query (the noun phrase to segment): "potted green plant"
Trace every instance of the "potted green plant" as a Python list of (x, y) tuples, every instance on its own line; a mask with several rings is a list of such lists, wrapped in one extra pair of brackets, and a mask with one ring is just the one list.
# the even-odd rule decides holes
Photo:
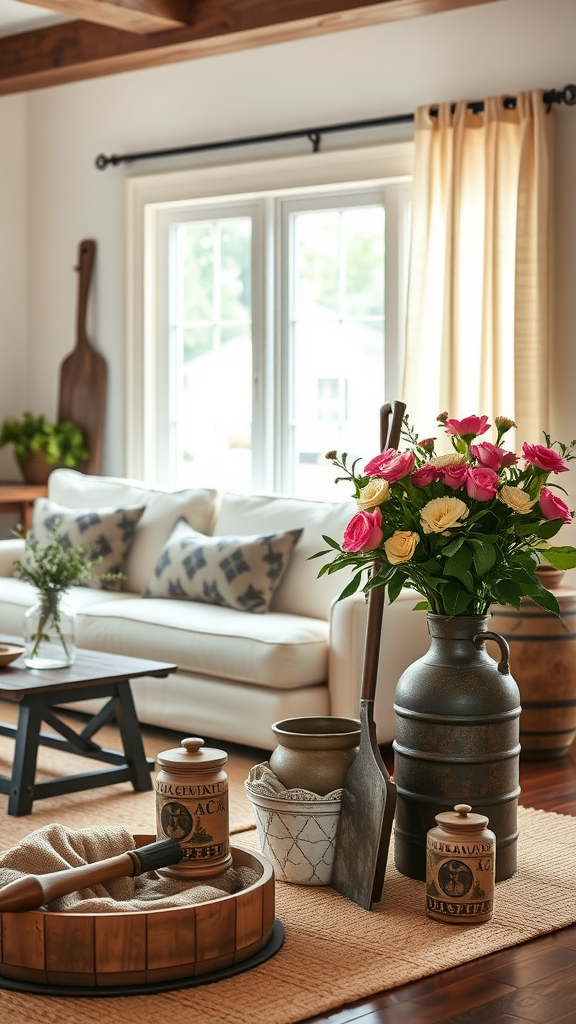
[[(63, 599), (72, 586), (89, 582), (95, 578), (94, 568), (103, 558), (95, 554), (94, 545), (64, 547), (60, 541), (59, 520), (55, 520), (50, 529), (51, 539), (42, 545), (30, 532), (26, 541), (26, 547), (23, 558), (14, 563), (15, 574), (23, 581), (31, 584), (37, 590), (38, 602), (25, 613), (24, 621), (25, 665), (30, 668), (52, 668), (65, 667), (73, 663), (75, 655), (75, 636), (74, 615), (66, 606)], [(121, 574), (108, 573), (97, 578), (102, 579), (121, 578)], [(16, 536), (21, 537), (22, 533), (15, 531)]]
[(14, 443), (16, 460), (19, 464), (26, 482), (40, 484), (46, 483), (51, 472), (54, 468), (62, 466), (73, 468), (88, 458), (83, 436), (79, 428), (69, 420), (53, 424), (48, 423), (43, 415), (35, 417), (27, 411), (20, 419), (9, 417), (4, 420), (0, 432), (0, 447), (10, 443)]

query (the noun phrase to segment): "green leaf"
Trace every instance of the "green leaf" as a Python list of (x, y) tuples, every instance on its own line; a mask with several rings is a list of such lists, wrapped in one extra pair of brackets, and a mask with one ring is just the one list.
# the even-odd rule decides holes
[(332, 562), (321, 567), (318, 573), (317, 579), (318, 578), (320, 578), (329, 572), (333, 564)]
[(462, 535), (446, 545), (442, 550), (442, 554), (450, 557), (456, 554), (460, 549), (464, 543), (465, 538)]
[(307, 557), (307, 560), (311, 560), (327, 555), (331, 554), (331, 549), (325, 549)]
[(442, 601), (446, 613), (451, 616), (462, 614), (465, 612), (471, 600), (470, 595), (453, 581), (451, 581), (443, 588)]
[(479, 576), (485, 575), (492, 567), (496, 560), (496, 548), (491, 544), (484, 543), (478, 540), (474, 540), (470, 539), (469, 542), (473, 550), (473, 557), (475, 570)]
[(469, 570), (472, 560), (472, 553), (466, 545), (462, 545), (456, 554), (447, 560), (444, 567), (444, 576), (453, 576), (460, 580), (463, 585), (470, 591), (474, 590), (472, 576)]
[(557, 519), (553, 520), (550, 520), (545, 523), (539, 525), (537, 531), (538, 536), (544, 539), (548, 539), (556, 535), (562, 527), (563, 523), (561, 519)]
[(390, 604), (394, 602), (400, 594), (406, 578), (406, 574), (402, 572), (395, 574), (395, 577), (388, 583), (388, 598)]
[(538, 605), (546, 610), (560, 616), (560, 608), (556, 597), (549, 591), (544, 588), (543, 587), (539, 593), (531, 595), (532, 600)]
[(341, 549), (340, 545), (335, 541), (326, 535), (322, 535), (323, 540), (332, 548), (340, 551)]
[(557, 547), (550, 547), (543, 551), (542, 555), (544, 559), (557, 568), (566, 570), (576, 567), (576, 548), (569, 546), (561, 546)]
[(427, 599), (419, 602), (414, 606), (413, 611), (431, 611), (431, 606)]
[(518, 536), (529, 536), (530, 534), (534, 534), (540, 536), (539, 532), (539, 524), (533, 523), (516, 523), (514, 526), (514, 533)]
[(350, 582), (344, 589), (337, 600), (340, 601), (356, 593), (359, 588), (361, 581), (362, 573), (357, 573)]
[(423, 562), (417, 562), (418, 570), (432, 576), (442, 576), (442, 568), (439, 562), (435, 559), (429, 559)]
[(512, 581), (503, 579), (493, 586), (493, 592), (497, 602), (504, 605), (509, 604), (519, 610), (522, 593), (522, 588)]

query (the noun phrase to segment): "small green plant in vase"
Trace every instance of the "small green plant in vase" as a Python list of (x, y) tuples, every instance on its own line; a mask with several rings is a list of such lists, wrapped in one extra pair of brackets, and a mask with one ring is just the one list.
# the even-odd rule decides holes
[[(52, 538), (46, 543), (41, 545), (32, 532), (28, 535), (24, 557), (13, 565), (15, 574), (23, 581), (31, 584), (37, 590), (38, 602), (26, 612), (24, 622), (25, 663), (28, 668), (42, 669), (67, 667), (73, 663), (75, 656), (75, 639), (74, 616), (63, 600), (72, 586), (85, 584), (95, 579), (94, 568), (102, 559), (94, 553), (93, 546), (82, 546), (62, 547), (59, 536), (59, 521), (55, 520), (50, 531)], [(108, 573), (97, 578), (102, 579), (120, 578), (121, 574)], [(17, 532), (16, 536), (22, 538), (22, 534)]]

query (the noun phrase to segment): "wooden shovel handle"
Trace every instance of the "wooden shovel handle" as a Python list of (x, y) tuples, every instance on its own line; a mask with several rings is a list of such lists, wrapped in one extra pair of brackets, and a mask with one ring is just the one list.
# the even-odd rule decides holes
[(87, 305), (95, 257), (96, 245), (95, 241), (86, 239), (80, 242), (78, 253), (78, 264), (77, 269), (79, 273), (78, 305), (77, 316), (77, 347), (88, 344), (86, 325)]
[[(375, 697), (379, 658), (380, 645), (385, 593), (385, 587), (377, 586), (370, 591), (368, 601), (368, 616), (361, 691), (361, 699), (373, 701)], [(380, 566), (374, 565), (374, 573)]]
[[(370, 591), (368, 601), (368, 617), (361, 694), (361, 699), (374, 701), (375, 696), (378, 668), (385, 590), (384, 586), (377, 586)], [(391, 408), (389, 404), (383, 406), (380, 411), (381, 417), (381, 440), (382, 450), (389, 448), (398, 448), (403, 418), (406, 407), (404, 403), (395, 401), (389, 434), (387, 430)], [(373, 570), (374, 574), (378, 571), (379, 567), (376, 563)]]
[(395, 401), (390, 430), (385, 447), (397, 449), (399, 445), (403, 419), (406, 408), (406, 404), (399, 401)]
[(380, 410), (380, 450), (384, 451), (388, 445), (387, 445), (389, 429), (389, 421), (392, 411), (392, 407), (390, 403), (385, 403)]

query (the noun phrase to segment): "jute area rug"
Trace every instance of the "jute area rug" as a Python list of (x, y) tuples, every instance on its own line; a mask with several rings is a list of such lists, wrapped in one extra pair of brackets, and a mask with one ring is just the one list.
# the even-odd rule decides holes
[[(29, 995), (0, 990), (0, 1022), (23, 1024), (39, 1019), (45, 1024), (79, 1024), (88, 1018), (103, 1024), (163, 1024), (168, 1019), (193, 1020), (203, 1024), (292, 1024), (359, 998), (421, 978), (576, 922), (575, 818), (533, 810), (520, 809), (519, 874), (497, 886), (495, 918), (481, 926), (446, 925), (427, 919), (424, 913), (424, 884), (400, 876), (389, 861), (383, 900), (376, 910), (366, 913), (330, 889), (276, 884), (277, 914), (287, 934), (281, 951), (265, 964), (242, 975), (213, 984), (152, 995), (81, 999)], [(16, 819), (5, 816), (6, 798), (0, 796), (1, 845), (8, 848), (31, 831), (53, 820), (74, 827), (123, 822), (135, 832), (154, 832), (154, 793), (136, 794), (125, 784), (38, 802), (31, 816)], [(252, 826), (252, 814), (243, 792), (243, 781), (250, 766), (265, 755), (240, 749), (232, 753), (228, 764), (232, 798), (232, 828), (240, 829)], [(85, 761), (44, 748), (39, 757), (39, 777), (47, 777), (57, 768), (60, 773), (87, 769)], [(145, 746), (150, 756), (179, 742), (178, 735), (145, 730)], [(10, 773), (13, 743), (0, 737), (0, 773)], [(234, 844), (257, 846), (254, 829), (235, 835)], [(106, 745), (115, 745), (114, 735), (103, 736)], [(0, 713), (7, 721), (4, 704)]]

